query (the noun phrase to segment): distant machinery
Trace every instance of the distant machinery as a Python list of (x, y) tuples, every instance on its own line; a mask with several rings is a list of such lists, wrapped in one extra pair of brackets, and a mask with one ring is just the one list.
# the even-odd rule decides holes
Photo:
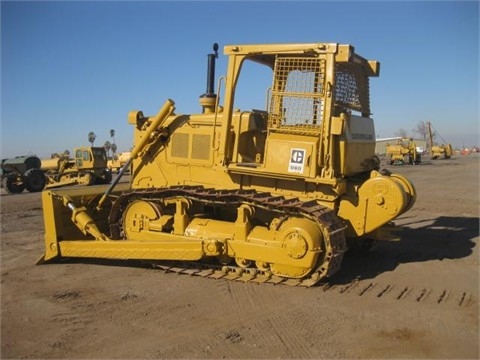
[(446, 142), (440, 135), (437, 130), (435, 133), (436, 134), (443, 140), (444, 144), (438, 145), (434, 145), (433, 140), (432, 127), (431, 122), (427, 122), (429, 138), (429, 145), (430, 155), (431, 159), (437, 159), (441, 158), (448, 159), (452, 156), (453, 152), (451, 144), (447, 143)]
[(30, 192), (38, 192), (44, 189), (46, 181), (43, 171), (40, 169), (41, 165), (41, 160), (35, 156), (19, 156), (9, 159), (3, 159), (1, 162), (1, 187), (5, 188), (6, 191), (13, 194), (22, 192), (26, 189)]
[(386, 149), (386, 154), (389, 160), (390, 165), (399, 164), (408, 164), (412, 165), (417, 164), (421, 162), (421, 154), (417, 150), (417, 146), (413, 139), (409, 138), (404, 138), (397, 140), (395, 144), (387, 144)]

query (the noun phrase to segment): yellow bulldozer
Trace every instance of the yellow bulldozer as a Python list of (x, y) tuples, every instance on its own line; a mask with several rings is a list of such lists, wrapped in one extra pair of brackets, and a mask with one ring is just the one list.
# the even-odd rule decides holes
[(453, 151), (451, 144), (442, 144), (438, 145), (435, 145), (431, 146), (431, 150), (430, 153), (431, 159), (435, 160), (440, 158), (447, 159), (451, 158)]
[(435, 145), (433, 139), (432, 127), (431, 122), (427, 122), (428, 132), (429, 136), (430, 154), (431, 159), (435, 160), (440, 158), (447, 159), (451, 158), (453, 151), (451, 144), (448, 143), (439, 145)]
[[(223, 48), (228, 61), (226, 76), (219, 77), (215, 94), (215, 62), (218, 57), (218, 45), (214, 45), (214, 53), (208, 54), (207, 89), (199, 100), (202, 111), (198, 114), (176, 114), (174, 100), (167, 99), (156, 115), (146, 117), (141, 110), (129, 112), (128, 119), (134, 130), (134, 145), (127, 163), (109, 186), (50, 189), (42, 193), (45, 227), (45, 252), (39, 263), (72, 257), (145, 260), (166, 270), (214, 278), (305, 286), (310, 286), (338, 272), (346, 249), (370, 244), (372, 240), (391, 239), (394, 219), (409, 210), (415, 202), (416, 194), (413, 184), (403, 176), (379, 169), (379, 162), (375, 154), (375, 130), (370, 108), (369, 78), (379, 76), (380, 63), (359, 56), (352, 45), (332, 43), (309, 43), (305, 44), (272, 44), (228, 45)], [(241, 110), (236, 99), (237, 84), (244, 81), (242, 70), (247, 67), (270, 69), (271, 79), (264, 89), (267, 100), (264, 110)], [(126, 168), (131, 168), (130, 183), (119, 182)], [(258, 89), (260, 83), (254, 82), (252, 89)]]
[(107, 165), (108, 169), (113, 173), (118, 173), (122, 167), (126, 164), (132, 154), (129, 152), (122, 152), (119, 154), (115, 154), (112, 158), (108, 160)]
[(386, 149), (386, 154), (390, 165), (403, 164), (415, 165), (421, 163), (421, 154), (417, 152), (416, 143), (410, 138), (403, 138), (398, 140), (395, 144), (387, 144)]
[(109, 184), (112, 179), (112, 174), (107, 165), (107, 159), (106, 150), (102, 147), (78, 147), (74, 149), (74, 158), (71, 159), (67, 156), (54, 157), (50, 159), (41, 159), (41, 168), (44, 172), (46, 180), (45, 188), (51, 188), (72, 185), (82, 185)]

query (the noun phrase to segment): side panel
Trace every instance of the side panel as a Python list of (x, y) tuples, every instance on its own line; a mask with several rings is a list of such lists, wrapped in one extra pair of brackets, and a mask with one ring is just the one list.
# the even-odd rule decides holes
[(340, 137), (339, 143), (340, 147), (340, 173), (344, 176), (353, 176), (357, 174), (367, 172), (372, 170), (371, 163), (371, 159), (375, 152), (375, 132), (373, 120), (372, 118), (350, 115), (350, 119), (346, 121), (346, 123), (344, 135)]
[(318, 138), (311, 136), (303, 136), (287, 134), (271, 133), (268, 137), (266, 143), (265, 159), (264, 166), (270, 173), (274, 173), (291, 175), (295, 175), (303, 177), (314, 177), (316, 174), (316, 170), (318, 142)]

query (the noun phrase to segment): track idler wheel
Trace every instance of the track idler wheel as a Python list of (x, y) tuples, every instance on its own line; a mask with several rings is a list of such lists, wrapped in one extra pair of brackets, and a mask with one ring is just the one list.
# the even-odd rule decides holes
[[(279, 258), (268, 260), (269, 268), (274, 275), (291, 278), (301, 278), (312, 272), (315, 268), (319, 261), (323, 262), (321, 258), (325, 256), (328, 252), (323, 241), (324, 237), (320, 228), (317, 223), (306, 218), (298, 218), (292, 217), (283, 222), (279, 230), (278, 238), (281, 243), (281, 248), (284, 250)], [(261, 267), (266, 268), (268, 265), (263, 261)]]
[[(125, 237), (130, 240), (144, 240), (144, 236), (141, 232), (147, 231), (154, 227), (154, 223), (160, 219), (162, 215), (162, 210), (160, 205), (154, 202), (139, 200), (129, 204), (123, 216), (123, 228)], [(162, 228), (157, 225), (156, 230), (162, 232)]]

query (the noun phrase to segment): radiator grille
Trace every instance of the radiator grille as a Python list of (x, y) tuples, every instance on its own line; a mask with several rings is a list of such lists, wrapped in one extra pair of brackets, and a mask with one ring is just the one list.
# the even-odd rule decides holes
[(210, 147), (210, 135), (195, 134), (193, 135), (192, 148), (192, 156), (191, 154), (192, 159), (207, 160), (209, 159)]
[(175, 157), (186, 158), (188, 157), (188, 144), (189, 136), (188, 134), (174, 133), (172, 137), (172, 141), (171, 156)]

